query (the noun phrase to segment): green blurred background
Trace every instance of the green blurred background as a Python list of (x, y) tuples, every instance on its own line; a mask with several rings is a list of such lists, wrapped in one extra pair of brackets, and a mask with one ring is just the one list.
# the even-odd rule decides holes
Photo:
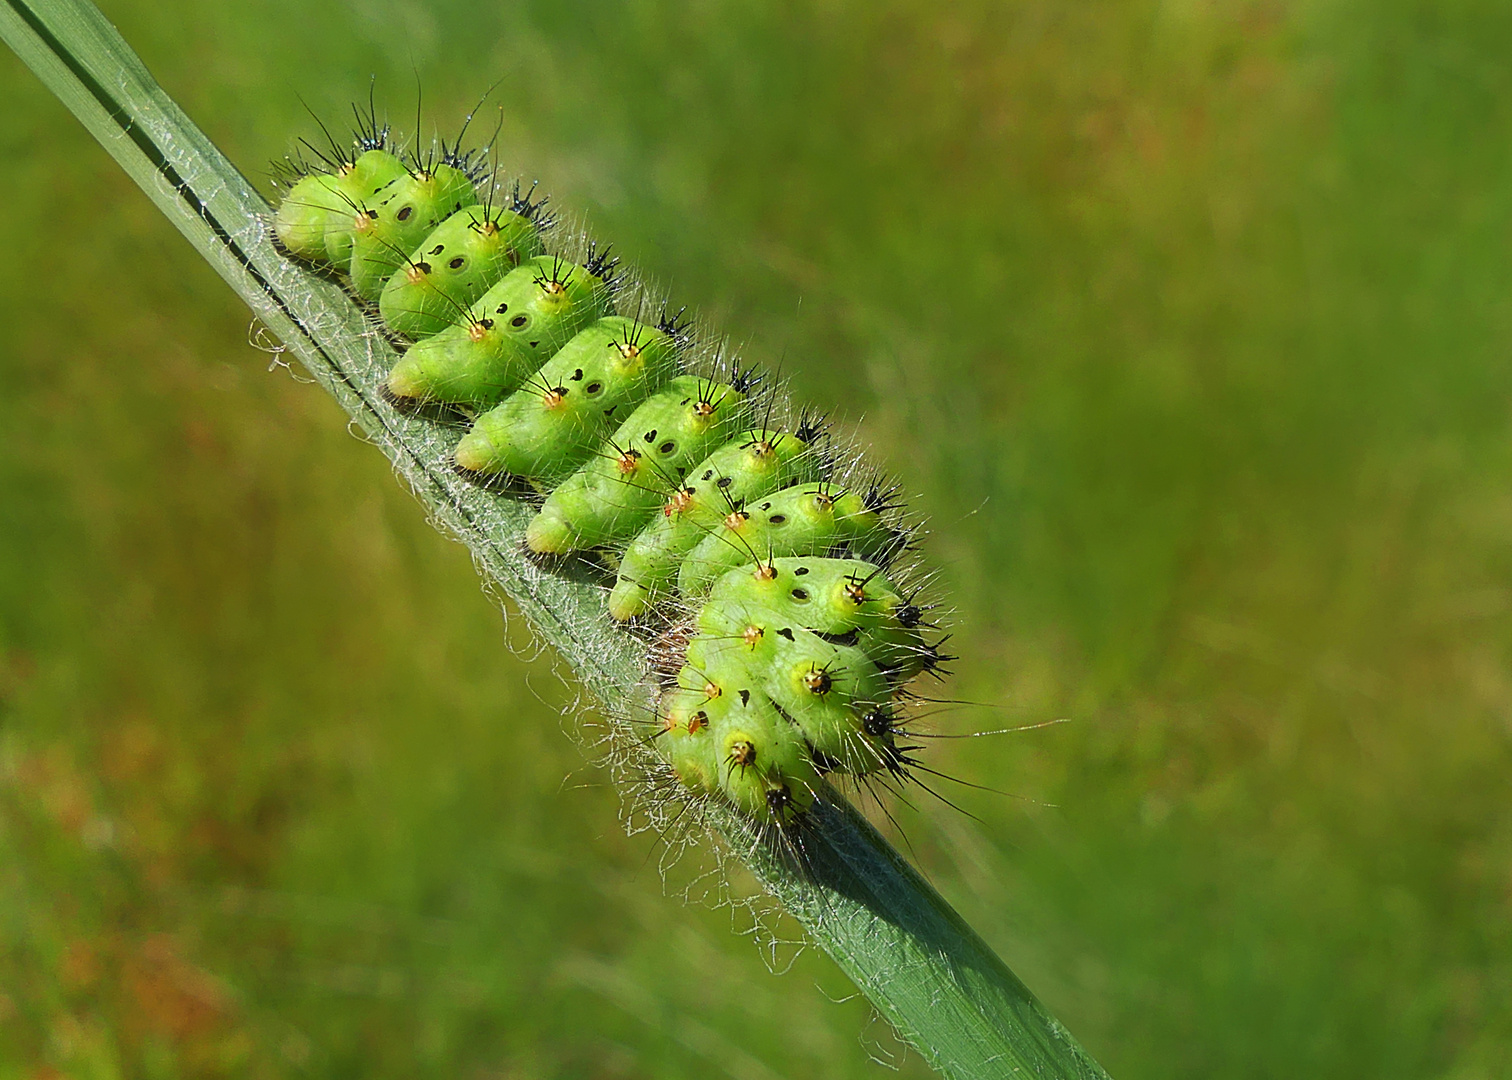
[[(958, 696), (996, 705), (940, 718), (949, 731), (1071, 720), (1048, 730), (936, 746), (941, 768), (1015, 795), (953, 792), (980, 822), (928, 800), (900, 812), (917, 862), (1118, 1079), (1182, 1077), (1484, 1078), (1512, 1073), (1512, 79), (1512, 6), (1487, 0), (878, 2), (250, 0), (234, 4), (105, 3), (169, 92), (251, 174), (314, 129), (299, 100), (338, 122), (373, 74), (393, 120), (409, 128), (418, 76), (430, 125), (447, 129), (500, 76), (504, 156), (765, 359), (785, 358), (799, 394), (854, 419), (935, 523), (927, 546), (957, 604)], [(0, 1077), (839, 1077), (883, 1075), (869, 1057), (897, 1049), (826, 958), (811, 952), (774, 977), (729, 913), (665, 897), (649, 837), (621, 835), (615, 795), (561, 731), (568, 691), (480, 593), (464, 551), (433, 533), (376, 452), (348, 436), (336, 406), (247, 346), (248, 312), (10, 54), (0, 57), (7, 252), (0, 275)]]

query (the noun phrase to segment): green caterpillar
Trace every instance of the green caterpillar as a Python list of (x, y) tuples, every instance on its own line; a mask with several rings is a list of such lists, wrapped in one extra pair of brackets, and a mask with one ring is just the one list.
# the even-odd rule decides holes
[(923, 612), (896, 578), (909, 533), (887, 488), (841, 457), (820, 424), (801, 414), (793, 424), (778, 423), (779, 396), (664, 307), (654, 319), (642, 318), (648, 297), (625, 283), (607, 250), (552, 242), (554, 222), (531, 191), (504, 190), (459, 143), (425, 157), (396, 153), (386, 128), (369, 119), (350, 148), (333, 145), (317, 166), (290, 169), (271, 227), (288, 255), (334, 269), (404, 353), (388, 374), (384, 392), (394, 404), (468, 424), (453, 450), (456, 469), (483, 485), (510, 487), (538, 501), (525, 543), (539, 560), (591, 560), (615, 574), (606, 605), (612, 620), (679, 642), (651, 721), (652, 737), (671, 774), (691, 793), (727, 800), (760, 821), (791, 826), (814, 803), (822, 775), (906, 775), (905, 683), (945, 659), (923, 636)]

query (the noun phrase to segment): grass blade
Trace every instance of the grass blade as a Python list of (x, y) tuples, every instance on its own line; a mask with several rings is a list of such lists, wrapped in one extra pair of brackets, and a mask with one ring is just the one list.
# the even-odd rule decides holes
[[(360, 314), (339, 287), (279, 257), (265, 232), (266, 201), (155, 83), (145, 67), (96, 8), (82, 0), (0, 0), (0, 34), (74, 114), (391, 461), (439, 524), (466, 543), (488, 585), (506, 593), (598, 699), (622, 710), (640, 679), (642, 644), (610, 627), (597, 586), (545, 572), (524, 557), (521, 541), (529, 508), (481, 491), (458, 478), (448, 466), (448, 445), (431, 424), (396, 413), (376, 391), (394, 356), (386, 344), (367, 334)], [(1041, 1077), (1104, 1079), (1106, 1075), (958, 915), (850, 805), (836, 795), (815, 814), (810, 876), (799, 876), (755, 841), (746, 822), (731, 813), (719, 823), (734, 851), (743, 853), (756, 876), (929, 1062), (949, 1078), (987, 1078), (1027, 1073)]]

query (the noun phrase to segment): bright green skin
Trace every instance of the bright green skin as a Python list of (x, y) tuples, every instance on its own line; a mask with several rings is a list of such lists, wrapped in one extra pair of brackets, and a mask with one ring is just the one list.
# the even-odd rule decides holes
[[(711, 735), (719, 776), (719, 789), (739, 807), (758, 820), (787, 822), (813, 804), (820, 779), (801, 733), (780, 716), (770, 700), (750, 686), (745, 696), (730, 687), (711, 703)], [(769, 796), (778, 788), (786, 792), (786, 799), (775, 805)], [(752, 760), (742, 763), (742, 749), (749, 746)]]
[(922, 672), (930, 655), (917, 629), (900, 623), (897, 612), (905, 603), (890, 582), (871, 564), (862, 560), (809, 557), (792, 557), (773, 560), (770, 567), (774, 574), (758, 574), (755, 567), (742, 567), (726, 572), (714, 585), (697, 618), (700, 631), (713, 635), (739, 633), (745, 626), (739, 622), (746, 607), (755, 606), (772, 611), (790, 622), (829, 636), (855, 635), (854, 644), (869, 656), (893, 683), (902, 682)]
[(397, 156), (385, 150), (373, 149), (362, 153), (342, 175), (338, 188), (344, 207), (344, 217), (326, 233), (326, 260), (339, 269), (349, 272), (358, 216), (389, 185), (408, 175), (408, 166)]
[(797, 481), (812, 478), (818, 467), (806, 444), (792, 435), (763, 431), (749, 431), (722, 446), (691, 471), (684, 486), (675, 492), (652, 522), (632, 540), (624, 554), (608, 604), (611, 617), (622, 621), (641, 614), (670, 593), (682, 558), (716, 527), (725, 515), (746, 502)]
[(305, 176), (292, 185), (276, 212), (274, 224), (275, 233), (285, 249), (297, 257), (314, 262), (326, 261), (326, 234), (333, 229), (349, 229), (353, 212), (337, 193), (340, 178), (331, 174), (317, 173)]
[(539, 255), (544, 248), (533, 222), (511, 211), (472, 204), (446, 218), (409, 255), (409, 261), (388, 279), (379, 298), (380, 313), (389, 328), (414, 340), (433, 335), (457, 323), (475, 301), (525, 259)]
[(886, 742), (863, 731), (863, 716), (870, 708), (885, 705), (892, 688), (874, 662), (858, 646), (833, 643), (768, 609), (755, 605), (736, 605), (730, 616), (740, 624), (740, 631), (727, 634), (701, 634), (689, 643), (687, 666), (706, 673), (715, 684), (751, 684), (769, 696), (798, 727), (815, 751), (823, 755), (830, 767), (861, 776), (877, 770), (886, 762)]
[[(719, 692), (711, 698), (701, 690), (676, 689), (663, 702), (671, 724), (657, 744), (685, 784), (709, 791), (709, 771), (712, 766), (714, 787), (757, 820), (787, 823), (813, 804), (819, 777), (800, 732), (783, 719), (766, 696), (746, 682), (715, 684)], [(703, 672), (685, 667), (679, 680), (684, 686), (707, 683)], [(785, 797), (773, 800), (772, 792), (785, 792)]]
[(445, 218), (478, 201), (474, 185), (464, 172), (442, 163), (427, 173), (407, 173), (389, 182), (361, 203), (362, 210), (355, 217), (350, 270), (352, 289), (364, 300), (378, 301), (388, 279), (405, 266), (407, 257)]
[(413, 345), (391, 370), (386, 384), (394, 397), (413, 401), (491, 406), (518, 388), (586, 324), (597, 320), (608, 304), (608, 291), (603, 282), (579, 266), (548, 256), (538, 256), (523, 263), (488, 290), (469, 310), (469, 321), (449, 328)]
[(296, 256), (312, 262), (329, 262), (345, 271), (350, 265), (353, 225), (360, 208), (381, 188), (407, 172), (404, 162), (385, 150), (368, 150), (335, 174), (317, 173), (306, 176), (292, 186), (276, 212), (274, 226), (277, 236), (286, 249)]
[(680, 376), (637, 408), (599, 453), (554, 490), (527, 529), (526, 542), (534, 552), (558, 554), (601, 546), (627, 539), (641, 529), (693, 466), (740, 430), (747, 421), (746, 395), (729, 386), (690, 376)]
[(661, 725), (656, 737), (656, 746), (685, 786), (698, 791), (715, 792), (719, 789), (719, 770), (706, 707), (709, 700), (701, 690), (676, 688), (663, 695), (658, 715)]
[(718, 576), (729, 569), (769, 557), (823, 553), (840, 544), (852, 544), (863, 553), (883, 546), (889, 537), (877, 513), (868, 509), (858, 493), (832, 491), (831, 485), (809, 483), (781, 490), (739, 513), (728, 516), (686, 556), (678, 573), (678, 588), (686, 597), (701, 596)]
[[(865, 715), (886, 707), (891, 684), (870, 650), (886, 638), (919, 642), (916, 632), (898, 621), (906, 602), (876, 566), (861, 560), (806, 556), (775, 559), (761, 567), (747, 564), (719, 577), (696, 618), (698, 633), (690, 644), (677, 687), (662, 697), (657, 745), (683, 784), (697, 791), (719, 790), (758, 819), (787, 821), (811, 802), (816, 758), (825, 767), (864, 776), (897, 760), (890, 730), (876, 736), (866, 732)], [(776, 761), (790, 796), (774, 810), (766, 797), (772, 776), (729, 769), (730, 741), (740, 736), (770, 741), (775, 748), (766, 759)], [(796, 730), (803, 748), (798, 760), (791, 758), (789, 735)], [(741, 688), (749, 691), (750, 703), (735, 711)], [(857, 636), (854, 646), (819, 636)], [(751, 741), (759, 765), (763, 743)], [(775, 716), (779, 727), (762, 727)]]
[(511, 474), (550, 485), (564, 478), (581, 466), (614, 430), (617, 417), (627, 414), (676, 375), (676, 347), (665, 333), (621, 316), (607, 316), (573, 337), (519, 390), (479, 418), (454, 452), (459, 466), (481, 474)]
[(771, 609), (780, 616), (820, 633), (839, 635), (855, 630), (890, 625), (899, 627), (896, 611), (904, 602), (895, 588), (875, 565), (864, 560), (810, 556), (790, 556), (770, 560), (762, 574), (753, 565), (725, 572), (715, 581), (699, 614), (700, 627), (716, 634), (730, 628), (721, 614), (731, 605), (752, 604)]

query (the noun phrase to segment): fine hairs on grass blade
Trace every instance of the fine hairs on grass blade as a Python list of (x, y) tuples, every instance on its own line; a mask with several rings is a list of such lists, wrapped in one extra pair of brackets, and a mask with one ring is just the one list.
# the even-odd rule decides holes
[[(267, 227), (268, 203), (164, 93), (101, 13), (84, 0), (0, 0), (0, 35), (73, 113), (391, 461), (438, 525), (467, 544), (488, 586), (508, 595), (611, 716), (630, 712), (645, 668), (644, 642), (612, 626), (598, 585), (543, 569), (526, 556), (522, 540), (532, 508), (469, 484), (450, 467), (451, 444), (425, 419), (394, 410), (379, 390), (396, 356), (336, 283), (300, 267), (275, 251)], [(791, 913), (925, 1059), (947, 1077), (976, 1078), (1021, 1075), (1091, 1079), (1106, 1075), (957, 914), (846, 801), (826, 788), (805, 829), (802, 872), (761, 840), (759, 825), (731, 810), (711, 805), (709, 819), (772, 895)]]

